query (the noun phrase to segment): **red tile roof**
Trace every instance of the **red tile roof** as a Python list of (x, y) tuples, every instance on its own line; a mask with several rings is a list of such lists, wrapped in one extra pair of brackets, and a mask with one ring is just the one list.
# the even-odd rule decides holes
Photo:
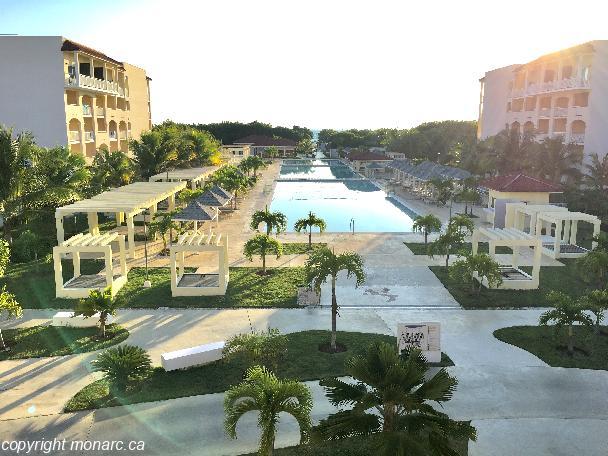
[(487, 179), (481, 182), (480, 186), (490, 189), (503, 192), (562, 192), (562, 187), (549, 181), (542, 179), (525, 175), (520, 173), (501, 176), (497, 176), (493, 178)]
[(262, 146), (266, 147), (273, 146), (282, 146), (287, 147), (291, 146), (295, 147), (297, 144), (297, 142), (290, 139), (280, 138), (275, 138), (263, 135), (249, 135), (245, 137), (234, 141), (234, 144), (251, 144), (255, 146)]
[(106, 55), (101, 52), (94, 49), (70, 40), (66, 39), (62, 43), (61, 51), (82, 51), (86, 53), (112, 62), (123, 67), (123, 63), (112, 58)]
[(384, 160), (391, 161), (391, 158), (385, 155), (373, 152), (367, 151), (358, 151), (356, 150), (349, 153), (348, 152), (347, 159), (353, 161), (379, 161)]

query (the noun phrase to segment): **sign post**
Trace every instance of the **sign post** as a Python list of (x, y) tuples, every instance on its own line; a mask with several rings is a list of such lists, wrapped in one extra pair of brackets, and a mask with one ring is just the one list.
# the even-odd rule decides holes
[(423, 322), (421, 323), (404, 323), (398, 324), (397, 339), (399, 353), (408, 348), (415, 348), (420, 349), (427, 362), (436, 363), (441, 362), (440, 326), (439, 322)]

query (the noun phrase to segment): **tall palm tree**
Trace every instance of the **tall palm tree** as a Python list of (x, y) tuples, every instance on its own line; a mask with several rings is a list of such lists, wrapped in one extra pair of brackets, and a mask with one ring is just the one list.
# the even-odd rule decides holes
[(584, 305), (562, 292), (551, 291), (547, 296), (547, 300), (554, 306), (554, 309), (545, 312), (539, 317), (539, 325), (546, 325), (551, 322), (554, 322), (556, 328), (559, 329), (563, 327), (567, 327), (567, 345), (568, 353), (572, 356), (574, 353), (573, 326), (576, 322), (585, 325), (592, 325), (593, 321), (585, 312)]
[(431, 232), (436, 231), (434, 232), (440, 231), (441, 227), (441, 221), (435, 216), (431, 214), (428, 214), (424, 216), (417, 216), (414, 221), (413, 226), (414, 232), (422, 232), (424, 235), (424, 242), (426, 246), (428, 243), (428, 236)]
[(458, 214), (454, 216), (449, 220), (449, 226), (454, 227), (458, 232), (471, 235), (474, 230), (474, 224), (473, 220), (469, 217), (462, 214)]
[(313, 438), (325, 440), (334, 440), (354, 436), (374, 436), (379, 444), (379, 455), (440, 455), (451, 456), (457, 454), (450, 445), (453, 440), (476, 440), (476, 430), (467, 422), (453, 420), (433, 407), (432, 403), (441, 404), (451, 399), (457, 385), (457, 379), (450, 376), (444, 368), (428, 379), (429, 366), (419, 350), (404, 351), (400, 357), (393, 345), (377, 343), (370, 346), (365, 354), (356, 356), (346, 362), (346, 372), (356, 383), (335, 378), (321, 380), (320, 384), (326, 388), (326, 393), (331, 403), (340, 408), (348, 406), (353, 408), (339, 411), (322, 420), (313, 430)]
[(285, 231), (287, 227), (287, 219), (286, 215), (279, 211), (271, 212), (269, 210), (267, 205), (264, 210), (254, 212), (250, 225), (251, 229), (258, 230), (260, 223), (265, 223), (266, 233), (269, 236), (273, 230), (278, 234)]
[(608, 288), (608, 251), (604, 251), (598, 248), (577, 259), (575, 263), (578, 272), (582, 280), (594, 288), (599, 289)]
[(114, 316), (118, 307), (117, 302), (112, 298), (111, 287), (104, 290), (91, 290), (88, 298), (82, 299), (76, 304), (75, 311), (75, 315), (82, 315), (89, 318), (99, 312), (99, 317), (100, 337), (105, 339), (106, 335), (105, 331), (107, 322), (109, 316)]
[(605, 313), (608, 308), (608, 290), (593, 290), (592, 292), (580, 298), (580, 302), (583, 307), (593, 313), (595, 317), (594, 330), (596, 334), (600, 334), (600, 325), (604, 318)]
[(146, 180), (150, 177), (167, 169), (179, 163), (178, 156), (180, 140), (176, 134), (169, 131), (152, 130), (141, 134), (140, 140), (131, 140), (130, 147), (134, 155), (134, 161), (138, 165), (141, 176)]
[(277, 240), (265, 234), (259, 234), (245, 242), (244, 248), (244, 254), (251, 262), (254, 255), (259, 255), (262, 259), (262, 274), (264, 275), (267, 273), (266, 268), (266, 255), (271, 254), (276, 254), (277, 259), (281, 256), (283, 251), (282, 244)]
[(585, 164), (588, 172), (586, 178), (589, 185), (595, 189), (600, 190), (604, 190), (608, 188), (608, 154), (606, 155), (600, 161), (598, 154), (596, 153), (591, 155), (591, 163)]
[(312, 227), (318, 227), (320, 234), (324, 232), (326, 228), (326, 222), (321, 218), (316, 216), (313, 212), (309, 212), (308, 216), (297, 220), (294, 225), (294, 229), (299, 233), (303, 230), (308, 230), (308, 246), (309, 250), (312, 249)]
[(91, 167), (92, 173), (92, 184), (97, 187), (104, 190), (110, 188), (126, 185), (130, 183), (134, 177), (135, 171), (132, 163), (128, 156), (121, 151), (115, 151), (111, 152), (107, 149), (100, 149), (95, 156)]
[(579, 168), (582, 163), (583, 155), (582, 149), (572, 144), (565, 144), (562, 137), (555, 138), (546, 138), (540, 143), (537, 158), (534, 167), (537, 174), (541, 177), (556, 183), (560, 183), (563, 177), (568, 177), (577, 180), (581, 175)]
[(229, 165), (231, 166), (225, 166), (221, 168), (214, 174), (214, 182), (234, 195), (233, 201), (234, 201), (233, 205), (234, 209), (237, 209), (237, 201), (238, 193), (248, 188), (250, 184), (250, 180), (235, 166)]
[(224, 423), (226, 432), (230, 438), (236, 439), (236, 426), (240, 418), (248, 412), (259, 411), (258, 423), (261, 433), (258, 455), (273, 456), (277, 424), (281, 413), (286, 413), (294, 417), (300, 427), (300, 443), (307, 443), (311, 426), (311, 420), (310, 415), (313, 403), (311, 392), (305, 384), (297, 381), (278, 379), (275, 374), (263, 367), (255, 366), (247, 371), (244, 381), (238, 385), (232, 387), (226, 392), (224, 406), (226, 415)]
[(257, 173), (259, 169), (266, 168), (267, 166), (265, 162), (262, 157), (258, 156), (252, 156), (251, 159), (251, 169), (252, 169), (254, 173), (254, 177), (257, 177)]
[(338, 307), (336, 293), (336, 283), (338, 275), (341, 271), (345, 271), (348, 279), (353, 275), (356, 280), (355, 286), (357, 287), (363, 284), (365, 280), (365, 276), (362, 257), (354, 252), (346, 252), (336, 255), (335, 252), (326, 247), (322, 247), (311, 252), (305, 266), (307, 282), (311, 284), (317, 292), (320, 292), (320, 287), (329, 278), (331, 282), (332, 304), (331, 303), (332, 323), (332, 329), (330, 347), (331, 352), (336, 352), (337, 320)]

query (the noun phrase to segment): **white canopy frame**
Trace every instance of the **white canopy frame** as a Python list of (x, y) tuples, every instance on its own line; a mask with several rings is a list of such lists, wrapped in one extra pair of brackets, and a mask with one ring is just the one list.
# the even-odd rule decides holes
[[(225, 295), (229, 278), (228, 251), (228, 237), (211, 232), (207, 233), (196, 231), (190, 231), (179, 236), (177, 242), (171, 245), (170, 250), (171, 284), (172, 296), (210, 296)], [(209, 277), (213, 278), (216, 274), (185, 273), (185, 252), (214, 252), (218, 254), (218, 267), (217, 282), (211, 285), (205, 284), (204, 279)]]
[[(528, 226), (528, 233), (532, 235), (536, 235), (537, 218), (539, 213), (560, 212), (568, 212), (568, 209), (565, 207), (547, 204), (528, 204), (520, 202), (515, 203), (506, 203), (505, 227), (509, 228), (513, 228), (526, 232), (526, 221)], [(550, 225), (545, 227), (548, 233), (550, 231)]]
[[(547, 235), (542, 243), (542, 249), (543, 253), (555, 259), (562, 258), (577, 258), (585, 255), (589, 250), (577, 244), (577, 240), (578, 222), (585, 222), (593, 224), (593, 236), (596, 237), (600, 232), (601, 220), (596, 216), (580, 212), (571, 212), (555, 212), (539, 213), (537, 217), (536, 232), (536, 236), (540, 238), (541, 229), (544, 224), (548, 226)], [(555, 225), (555, 236), (550, 236), (552, 225)], [(592, 250), (597, 246), (597, 242), (592, 241)]]
[[(56, 297), (69, 299), (86, 298), (91, 290), (102, 290), (110, 286), (113, 298), (127, 281), (128, 270), (126, 261), (125, 236), (115, 232), (101, 234), (80, 233), (74, 236), (53, 248), (53, 252), (56, 292)], [(105, 264), (105, 281), (100, 274), (86, 275), (81, 274), (81, 253), (99, 253), (103, 255)], [(61, 259), (63, 255), (68, 253), (72, 255), (74, 273), (72, 278), (64, 283)], [(111, 243), (118, 242), (119, 275), (115, 276), (113, 269), (113, 252)]]
[(208, 167), (190, 168), (176, 169), (157, 174), (149, 178), (149, 182), (188, 182), (192, 190), (194, 190), (201, 186), (205, 182), (208, 177), (220, 168), (220, 166), (206, 166)]
[[(539, 288), (541, 262), (542, 258), (540, 239), (522, 231), (512, 228), (478, 228), (474, 230), (472, 237), (472, 248), (473, 254), (477, 254), (479, 245), (482, 240), (487, 240), (489, 244), (489, 255), (495, 259), (498, 259), (495, 252), (497, 246), (505, 246), (511, 248), (513, 252), (510, 265), (501, 265), (501, 270), (503, 274), (503, 283), (496, 288), (503, 289), (516, 289), (520, 290), (531, 289), (535, 289)], [(520, 247), (533, 247), (534, 253), (532, 271), (531, 275), (520, 269)], [(474, 277), (485, 286), (488, 287), (487, 281)]]

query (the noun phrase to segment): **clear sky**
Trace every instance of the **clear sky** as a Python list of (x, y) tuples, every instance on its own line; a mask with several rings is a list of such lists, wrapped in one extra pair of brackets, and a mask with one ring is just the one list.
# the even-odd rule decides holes
[(367, 128), (390, 127), (406, 128), (431, 120), (458, 119), (471, 120), (477, 117), (479, 79), (485, 71), (514, 63), (521, 63), (546, 53), (594, 39), (608, 39), (605, 2), (581, 0), (473, 1), (295, 0), (108, 0), (98, 1), (0, 0), (0, 32), (28, 35), (61, 35), (98, 49), (115, 58), (145, 68), (151, 79), (153, 121), (158, 123), (168, 118), (183, 122), (246, 121), (258, 120), (287, 126), (298, 125), (314, 128)]

